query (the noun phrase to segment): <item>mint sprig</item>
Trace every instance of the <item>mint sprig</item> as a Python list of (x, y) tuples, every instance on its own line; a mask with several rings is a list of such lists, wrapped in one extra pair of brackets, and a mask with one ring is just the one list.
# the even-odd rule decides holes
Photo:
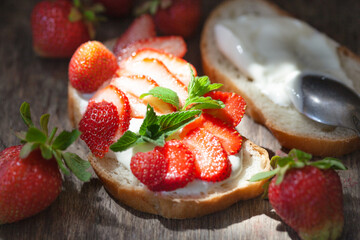
[(40, 149), (41, 154), (44, 159), (47, 160), (55, 158), (62, 172), (67, 175), (70, 169), (79, 180), (83, 181), (87, 181), (91, 178), (91, 173), (86, 171), (90, 166), (90, 163), (82, 159), (76, 154), (62, 151), (66, 150), (80, 136), (81, 132), (76, 129), (70, 132), (66, 131), (63, 131), (56, 137), (57, 127), (53, 128), (49, 135), (48, 124), (50, 116), (49, 114), (42, 115), (40, 119), (40, 129), (35, 127), (31, 117), (30, 106), (27, 102), (24, 102), (20, 108), (21, 117), (28, 128), (27, 132), (21, 132), (16, 134), (24, 145), (20, 152), (20, 157), (25, 158), (33, 151), (36, 149)]
[(334, 158), (330, 157), (327, 157), (321, 160), (315, 161), (311, 161), (312, 155), (304, 152), (297, 149), (292, 149), (287, 156), (283, 157), (277, 156), (272, 157), (271, 164), (274, 169), (270, 171), (266, 172), (261, 172), (251, 177), (249, 181), (254, 182), (271, 178), (277, 175), (276, 184), (280, 184), (282, 181), (287, 171), (293, 168), (302, 168), (306, 166), (313, 166), (322, 169), (330, 169), (330, 168), (338, 170), (345, 170), (347, 169), (342, 163), (339, 159)]
[(223, 84), (216, 83), (212, 84), (207, 76), (195, 77), (192, 68), (189, 66), (191, 73), (191, 79), (188, 88), (188, 97), (185, 101), (184, 106), (180, 107), (179, 100), (177, 93), (167, 88), (161, 87), (156, 87), (152, 89), (147, 93), (141, 94), (140, 98), (151, 95), (160, 99), (167, 103), (172, 104), (179, 111), (193, 110), (210, 109), (218, 109), (226, 107), (223, 102), (219, 100), (212, 99), (211, 97), (203, 97), (206, 93), (220, 88)]
[(201, 110), (192, 110), (180, 112), (175, 112), (165, 115), (157, 116), (153, 108), (149, 105), (147, 105), (147, 110), (146, 115), (138, 133), (135, 133), (129, 130), (124, 133), (117, 142), (111, 145), (110, 149), (115, 152), (123, 151), (138, 144), (146, 142), (151, 143), (157, 146), (164, 146), (165, 142), (165, 139), (179, 129), (183, 127), (193, 121), (201, 114)]

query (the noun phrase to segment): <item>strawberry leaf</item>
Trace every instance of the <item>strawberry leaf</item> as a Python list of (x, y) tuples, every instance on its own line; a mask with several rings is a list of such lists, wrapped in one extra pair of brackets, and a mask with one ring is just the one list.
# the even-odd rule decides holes
[(41, 116), (40, 121), (40, 125), (42, 130), (47, 137), (48, 135), (48, 121), (49, 123), (50, 114), (45, 114)]
[(144, 98), (146, 96), (151, 95), (158, 98), (167, 103), (169, 103), (176, 107), (176, 109), (179, 109), (179, 99), (177, 93), (170, 89), (162, 87), (156, 87), (152, 89), (147, 93), (143, 93), (145, 94), (140, 95), (140, 99)]
[(321, 169), (327, 169), (331, 168), (339, 170), (345, 170), (347, 169), (339, 159), (327, 157), (321, 160), (309, 163), (309, 165), (314, 166)]
[(279, 171), (279, 169), (274, 169), (274, 170), (266, 172), (261, 172), (254, 175), (249, 179), (250, 182), (254, 182), (262, 180), (268, 179), (276, 175)]
[(52, 149), (47, 145), (45, 144), (41, 144), (39, 148), (40, 148), (41, 152), (43, 158), (48, 160), (52, 158), (53, 157), (52, 153)]
[(57, 150), (64, 150), (68, 148), (81, 134), (80, 130), (74, 129), (72, 132), (64, 131), (59, 134), (55, 139), (52, 145), (53, 148)]
[(27, 132), (26, 135), (25, 140), (28, 142), (44, 143), (43, 144), (46, 142), (47, 138), (47, 136), (40, 130), (34, 127), (30, 127)]
[(25, 124), (29, 127), (35, 126), (34, 125), (31, 118), (30, 106), (29, 103), (25, 102), (24, 101), (20, 108), (20, 113), (23, 120)]
[(65, 175), (69, 175), (70, 173), (66, 166), (65, 165), (62, 160), (62, 155), (61, 151), (57, 150), (53, 150), (53, 154), (57, 162), (60, 169)]
[(20, 158), (24, 158), (28, 157), (29, 154), (34, 150), (39, 147), (39, 143), (33, 143), (27, 142), (29, 143), (24, 144), (20, 152)]
[(90, 166), (90, 163), (86, 161), (81, 158), (76, 154), (68, 152), (64, 153), (63, 152), (62, 156), (64, 159), (66, 164), (78, 179), (82, 181), (89, 181), (89, 180), (91, 177), (91, 173), (86, 171)]

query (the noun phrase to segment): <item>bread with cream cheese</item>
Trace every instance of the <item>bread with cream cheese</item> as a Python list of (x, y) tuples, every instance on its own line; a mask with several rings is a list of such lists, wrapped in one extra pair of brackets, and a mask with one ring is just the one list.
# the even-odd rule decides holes
[[(214, 183), (211, 191), (186, 195), (180, 194), (175, 191), (171, 192), (156, 192), (150, 191), (147, 187), (140, 183), (127, 167), (118, 161), (110, 154), (101, 159), (89, 154), (88, 158), (95, 172), (109, 193), (116, 199), (122, 203), (140, 211), (153, 214), (160, 215), (166, 218), (179, 219), (198, 217), (218, 211), (222, 210), (232, 205), (240, 200), (250, 199), (260, 195), (263, 191), (262, 187), (265, 181), (255, 182), (249, 182), (250, 177), (259, 172), (270, 170), (270, 162), (268, 152), (244, 137), (242, 146), (240, 151), (243, 157), (241, 172), (229, 181)], [(69, 117), (73, 126), (77, 127), (81, 119), (84, 109), (83, 102), (80, 101), (81, 96), (69, 83), (68, 92), (68, 103)]]
[[(289, 149), (296, 148), (320, 156), (339, 156), (360, 149), (360, 138), (351, 130), (340, 127), (331, 127), (321, 124), (309, 119), (300, 113), (292, 106), (283, 107), (275, 104), (266, 96), (260, 92), (258, 88), (254, 86), (255, 79), (250, 79), (241, 71), (237, 68), (222, 54), (216, 46), (216, 41), (214, 33), (214, 26), (220, 21), (224, 19), (233, 19), (246, 14), (270, 17), (282, 16), (286, 16), (290, 17), (290, 15), (273, 4), (264, 0), (230, 0), (220, 4), (210, 15), (206, 20), (202, 34), (200, 46), (204, 73), (209, 76), (211, 81), (216, 82), (224, 83), (223, 91), (233, 91), (239, 94), (245, 98), (247, 103), (247, 108), (246, 113), (257, 122), (267, 127), (279, 141), (282, 146)], [(336, 49), (339, 61), (348, 78), (352, 80), (355, 90), (360, 93), (360, 58), (344, 47), (338, 44), (329, 38), (329, 40), (332, 44), (336, 44)]]

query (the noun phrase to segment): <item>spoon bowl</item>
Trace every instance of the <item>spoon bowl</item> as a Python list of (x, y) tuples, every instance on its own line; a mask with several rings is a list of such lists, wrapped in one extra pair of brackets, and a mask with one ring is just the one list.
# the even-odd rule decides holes
[(336, 80), (317, 74), (299, 74), (294, 80), (293, 87), (290, 92), (291, 92), (290, 97), (296, 109), (311, 119), (324, 124), (349, 128), (353, 130), (360, 136), (360, 96), (350, 88)]

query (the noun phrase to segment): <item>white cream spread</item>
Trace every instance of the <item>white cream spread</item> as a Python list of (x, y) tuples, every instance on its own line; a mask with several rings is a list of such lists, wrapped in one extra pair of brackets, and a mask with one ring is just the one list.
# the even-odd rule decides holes
[[(217, 187), (226, 183), (230, 182), (241, 174), (242, 170), (242, 161), (243, 155), (241, 150), (240, 152), (234, 155), (228, 156), (232, 166), (232, 171), (230, 177), (223, 181), (214, 183), (200, 180), (195, 180), (191, 182), (183, 188), (177, 189), (175, 191), (163, 192), (161, 194), (176, 194), (185, 196), (188, 195), (198, 195), (205, 194)], [(149, 143), (143, 143), (145, 144), (138, 145), (127, 150), (120, 152), (114, 152), (110, 150), (107, 154), (108, 157), (112, 157), (122, 164), (131, 172), (130, 166), (131, 158), (138, 152), (145, 152), (153, 150), (153, 148), (156, 146)], [(92, 96), (89, 94), (81, 94), (78, 92), (76, 90), (74, 96), (80, 107), (80, 111), (82, 115), (85, 113), (87, 107), (88, 101)], [(143, 119), (132, 118), (130, 122), (129, 130), (134, 132), (138, 132), (143, 121)]]
[(306, 72), (321, 73), (337, 79), (352, 88), (352, 82), (347, 77), (340, 65), (336, 50), (337, 44), (324, 36), (308, 25), (295, 19), (286, 17), (265, 17), (250, 15), (245, 15), (234, 19), (223, 20), (216, 24), (214, 29), (217, 47), (236, 67), (253, 79), (255, 86), (275, 103), (281, 106), (289, 106), (291, 103), (289, 91), (292, 91), (292, 80), (299, 74)]

